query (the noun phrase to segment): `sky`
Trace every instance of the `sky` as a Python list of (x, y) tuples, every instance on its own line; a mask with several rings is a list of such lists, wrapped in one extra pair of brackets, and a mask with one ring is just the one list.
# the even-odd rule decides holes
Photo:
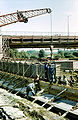
[[(9, 13), (16, 12), (17, 10), (21, 11), (22, 10), (30, 10), (46, 8), (51, 8), (52, 12), (51, 14), (47, 14), (40, 16), (39, 16), (32, 18), (29, 19), (28, 23), (16, 23), (5, 26), (0, 29), (3, 31), (23, 31), (40, 32), (50, 32), (54, 33), (55, 32), (60, 33), (64, 32), (68, 33), (68, 26), (69, 26), (69, 30), (70, 34), (72, 32), (77, 33), (78, 31), (78, 0), (0, 0), (0, 13), (1, 15)], [(69, 20), (68, 18), (69, 15)], [(69, 25), (68, 24), (69, 22)]]

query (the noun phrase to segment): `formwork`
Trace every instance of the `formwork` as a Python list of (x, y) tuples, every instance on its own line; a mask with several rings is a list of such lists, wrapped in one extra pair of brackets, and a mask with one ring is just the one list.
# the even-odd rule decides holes
[(19, 65), (19, 75), (23, 76), (23, 74), (24, 64), (20, 62), (18, 63)]
[(78, 70), (78, 61), (70, 61), (66, 60), (68, 61), (57, 61), (54, 63), (59, 64), (61, 65), (61, 70)]
[(58, 78), (61, 74), (61, 65), (60, 64), (56, 64), (55, 70), (55, 74)]
[(39, 64), (38, 73), (40, 77), (40, 78), (44, 79), (45, 77), (45, 73), (44, 64)]
[[(0, 70), (6, 72), (19, 75), (22, 76), (36, 78), (34, 77), (38, 74), (40, 78), (44, 80), (45, 78), (45, 71), (44, 64), (38, 63), (23, 63), (19, 62), (19, 63), (16, 62), (12, 63), (14, 62), (0, 61)], [(54, 76), (56, 77), (60, 76), (60, 65), (57, 65), (56, 63), (54, 70)]]
[(31, 75), (29, 73), (30, 69), (30, 65), (26, 63), (24, 63), (24, 76), (30, 77), (29, 76)]
[(30, 71), (31, 77), (35, 78), (38, 73), (38, 66), (39, 68), (38, 64), (31, 64)]

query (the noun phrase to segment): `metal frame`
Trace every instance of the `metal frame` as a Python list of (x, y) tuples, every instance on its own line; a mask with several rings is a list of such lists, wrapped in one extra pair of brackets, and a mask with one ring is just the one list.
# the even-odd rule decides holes
[(49, 13), (51, 13), (51, 9), (49, 8), (46, 8), (42, 9), (31, 10), (25, 11), (18, 11), (14, 13), (3, 15), (0, 16), (0, 27), (14, 23), (18, 22), (22, 22), (27, 23), (28, 22), (28, 18), (30, 18), (44, 14)]

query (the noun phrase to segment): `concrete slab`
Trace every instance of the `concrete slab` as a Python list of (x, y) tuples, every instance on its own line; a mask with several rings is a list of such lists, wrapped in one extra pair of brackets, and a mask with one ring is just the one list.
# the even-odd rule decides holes
[(3, 109), (6, 113), (8, 115), (13, 119), (21, 119), (25, 117), (25, 115), (24, 115), (22, 110), (21, 112), (18, 108), (14, 108), (9, 106), (10, 107), (6, 106), (8, 107), (2, 107)]
[[(78, 109), (73, 111), (71, 111), (72, 107), (76, 104), (76, 102), (69, 100), (65, 100), (61, 99), (63, 100), (58, 100), (55, 102), (48, 102), (49, 105), (51, 105), (56, 108), (64, 111), (67, 112), (67, 111), (72, 113), (73, 114), (78, 115)], [(34, 96), (32, 97), (36, 100), (38, 100), (45, 103), (46, 102), (52, 98), (54, 96), (49, 94), (45, 94), (41, 96), (36, 96), (38, 97)]]
[(72, 105), (71, 105), (64, 103), (61, 102), (61, 103), (56, 104), (54, 107), (61, 109), (65, 111), (70, 111), (68, 110), (72, 109)]

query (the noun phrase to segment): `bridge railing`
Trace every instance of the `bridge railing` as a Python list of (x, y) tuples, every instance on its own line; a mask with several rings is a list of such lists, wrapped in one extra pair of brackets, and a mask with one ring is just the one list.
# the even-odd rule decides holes
[[(10, 35), (14, 36), (12, 35), (17, 36), (68, 36), (68, 33), (66, 32), (52, 32), (54, 33), (48, 32), (38, 32), (24, 31), (1, 31), (1, 34), (4, 35)], [(78, 36), (78, 32), (71, 32), (70, 31), (69, 36)]]

